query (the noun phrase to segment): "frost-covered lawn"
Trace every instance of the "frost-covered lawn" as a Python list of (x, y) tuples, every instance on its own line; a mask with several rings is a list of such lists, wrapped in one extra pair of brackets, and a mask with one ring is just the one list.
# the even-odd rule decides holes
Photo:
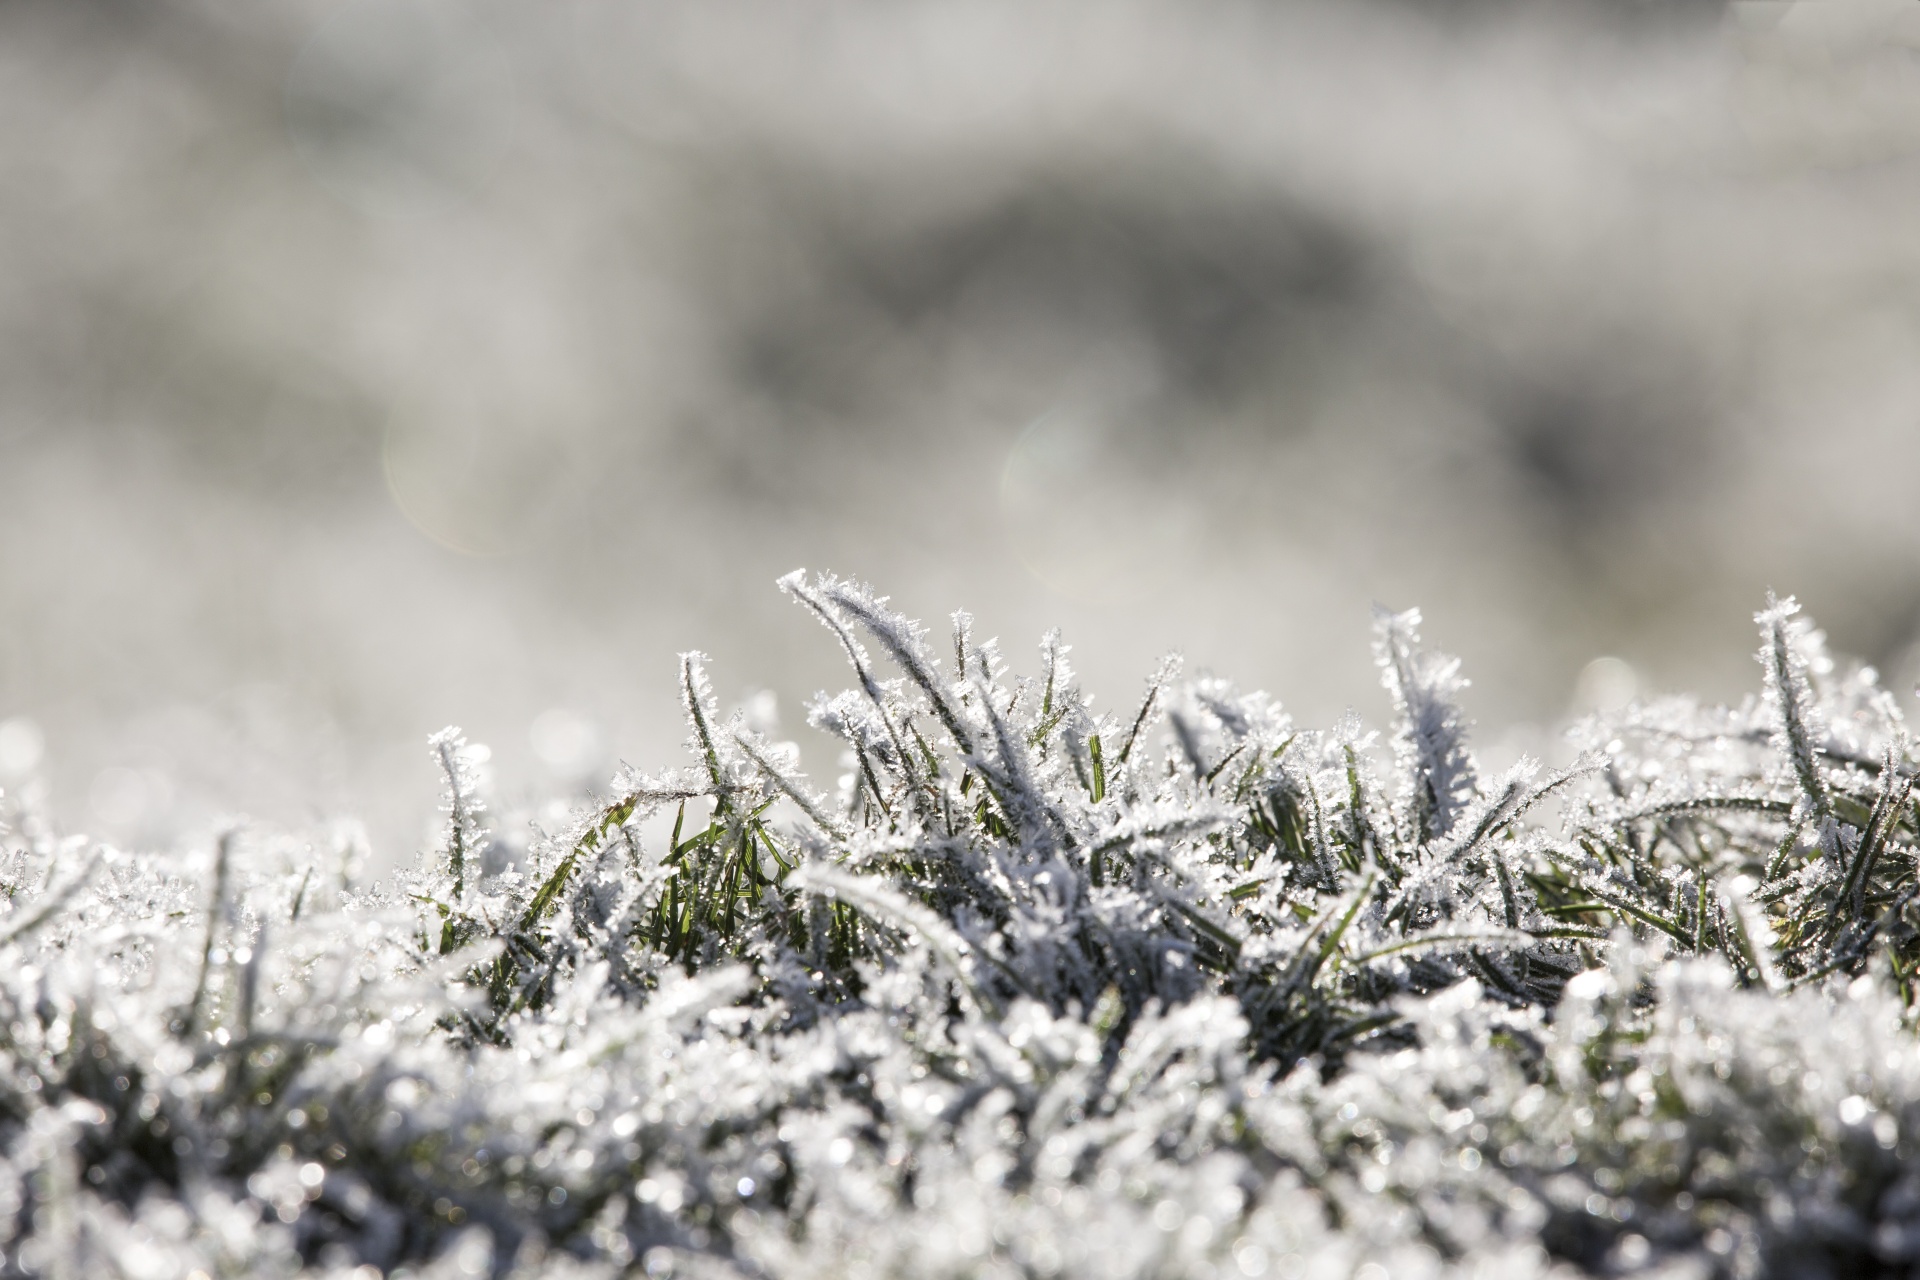
[(1458, 664), (1421, 646), (1414, 613), (1378, 619), (1377, 661), (1398, 713), (1384, 740), (1355, 721), (1304, 729), (1267, 698), (1163, 668), (1125, 715), (1092, 713), (1054, 636), (1022, 676), (959, 615), (938, 644), (859, 585), (792, 575), (781, 584), (845, 649), (854, 688), (814, 703), (810, 722), (846, 742), (845, 777), (823, 795), (791, 751), (718, 714), (697, 653), (681, 664), (691, 766), (614, 780), (606, 801), (510, 860), (493, 834), (526, 819), (487, 811), (468, 745), (451, 730), (431, 742), (448, 778), (444, 844), (416, 869), (372, 885), (302, 837), (241, 829), (207, 850), (118, 851), (62, 834), (8, 799), (0, 951), (0, 1237), (5, 1273), (73, 1277), (472, 1275), (1506, 1277), (1562, 1272), (1801, 1277), (1909, 1274), (1920, 1268), (1920, 1061), (1910, 1008), (1920, 950), (1913, 759), (1899, 711), (1868, 670), (1835, 666), (1788, 601), (1759, 615), (1764, 692), (1735, 709), (1664, 700), (1585, 725), (1579, 764), (1482, 776), (1454, 707)]

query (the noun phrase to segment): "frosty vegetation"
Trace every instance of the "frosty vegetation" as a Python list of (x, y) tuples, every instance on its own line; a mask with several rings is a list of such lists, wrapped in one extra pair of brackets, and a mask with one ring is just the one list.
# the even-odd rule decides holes
[(719, 713), (698, 653), (681, 660), (690, 766), (615, 779), (605, 802), (513, 851), (456, 730), (430, 743), (447, 777), (445, 838), (410, 872), (363, 884), (354, 848), (238, 827), (204, 849), (123, 851), (53, 831), (28, 798), (8, 799), (0, 944), (0, 1228), (5, 1274), (59, 1277), (415, 1276), (1014, 1277), (1864, 1276), (1920, 1271), (1920, 1064), (1911, 1012), (1920, 950), (1913, 757), (1899, 711), (1869, 670), (1837, 666), (1788, 600), (1759, 614), (1762, 693), (1731, 709), (1667, 699), (1584, 724), (1575, 768), (1480, 773), (1455, 704), (1459, 664), (1422, 646), (1414, 612), (1378, 618), (1376, 656), (1397, 714), (1384, 740), (1351, 717), (1328, 730), (1297, 727), (1273, 700), (1165, 666), (1121, 713), (1095, 711), (1052, 635), (1023, 676), (959, 614), (937, 642), (861, 585), (794, 574), (780, 584), (846, 653), (853, 688), (813, 703), (809, 721), (846, 743), (846, 776), (824, 793), (778, 745)]

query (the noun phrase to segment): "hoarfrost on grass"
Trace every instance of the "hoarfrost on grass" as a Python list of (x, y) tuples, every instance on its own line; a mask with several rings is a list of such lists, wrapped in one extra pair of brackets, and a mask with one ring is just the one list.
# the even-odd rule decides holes
[[(1396, 716), (1384, 739), (1350, 717), (1327, 731), (1297, 727), (1273, 700), (1164, 665), (1133, 706), (1102, 712), (1080, 691), (1056, 634), (1024, 676), (958, 614), (945, 649), (862, 584), (793, 574), (780, 585), (826, 626), (854, 668), (854, 689), (814, 701), (810, 721), (843, 740), (851, 768), (829, 799), (757, 716), (720, 714), (699, 653), (680, 662), (691, 764), (666, 774), (620, 773), (611, 794), (508, 860), (493, 845), (521, 816), (489, 806), (484, 752), (450, 728), (428, 744), (445, 775), (443, 840), (407, 873), (363, 884), (355, 844), (234, 826), (199, 848), (130, 852), (57, 833), (27, 787), (7, 797), (0, 874), (0, 1271), (45, 1276), (1193, 1276), (1834, 1276), (1920, 1269), (1920, 1069), (1911, 1010), (1920, 951), (1913, 760), (1899, 711), (1868, 670), (1836, 664), (1789, 600), (1760, 613), (1762, 693), (1733, 709), (1652, 701), (1586, 720), (1573, 769), (1480, 772), (1457, 703), (1459, 663), (1421, 646), (1417, 613), (1380, 615), (1375, 649)], [(671, 814), (672, 837), (649, 847), (641, 824)]]

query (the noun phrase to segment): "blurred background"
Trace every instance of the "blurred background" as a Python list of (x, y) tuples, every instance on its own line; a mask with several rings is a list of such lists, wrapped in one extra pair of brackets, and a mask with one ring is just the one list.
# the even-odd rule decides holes
[[(1480, 742), (1509, 756), (1582, 707), (1667, 688), (1735, 698), (1757, 685), (1750, 617), (1769, 588), (1798, 594), (1839, 646), (1881, 664), (1910, 703), (1920, 590), (1920, 3), (1327, 3), (1095, 0), (648, 2), (16, 0), (0, 14), (0, 786), (42, 772), (61, 821), (119, 841), (161, 841), (238, 810), (278, 823), (357, 814), (387, 862), (419, 847), (437, 794), (424, 735), (452, 721), (491, 746), (497, 784), (511, 796), (592, 787), (619, 758), (648, 769), (679, 761), (674, 654), (708, 650), (717, 689), (798, 736), (806, 696), (845, 682), (831, 639), (772, 586), (798, 565), (865, 577), (940, 631), (962, 606), (1022, 664), (1056, 624), (1102, 706), (1130, 706), (1160, 652), (1271, 691), (1308, 722), (1386, 711), (1366, 650), (1371, 603), (1425, 607), (1428, 639), (1465, 657)], [(830, 783), (833, 753), (808, 738), (807, 766)]]

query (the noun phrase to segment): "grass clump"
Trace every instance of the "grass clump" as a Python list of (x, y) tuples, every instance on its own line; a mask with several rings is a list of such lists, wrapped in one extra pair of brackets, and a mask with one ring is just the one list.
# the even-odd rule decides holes
[[(1920, 1066), (1911, 1014), (1920, 949), (1913, 761), (1899, 710), (1866, 669), (1839, 670), (1788, 601), (1761, 613), (1763, 693), (1734, 709), (1669, 699), (1584, 723), (1575, 764), (1483, 775), (1464, 736), (1457, 662), (1422, 646), (1414, 612), (1378, 618), (1376, 654), (1396, 712), (1385, 744), (1351, 717), (1328, 730), (1299, 727), (1269, 698), (1163, 666), (1122, 714), (1096, 711), (1054, 635), (1022, 678), (961, 614), (941, 647), (862, 585), (794, 574), (780, 584), (845, 650), (854, 688), (814, 701), (810, 722), (844, 742), (849, 768), (832, 796), (798, 772), (791, 750), (720, 714), (698, 653), (680, 661), (691, 766), (616, 778), (609, 797), (503, 866), (470, 747), (452, 730), (430, 744), (447, 777), (444, 845), (391, 881), (361, 886), (292, 837), (230, 831), (188, 875), (188, 851), (127, 852), (58, 837), (17, 801), (1, 867), (13, 910), (0, 920), (0, 1269), (15, 1275), (1011, 1276), (1894, 1275), (1920, 1267)], [(672, 836), (650, 845), (642, 824), (671, 814)]]

